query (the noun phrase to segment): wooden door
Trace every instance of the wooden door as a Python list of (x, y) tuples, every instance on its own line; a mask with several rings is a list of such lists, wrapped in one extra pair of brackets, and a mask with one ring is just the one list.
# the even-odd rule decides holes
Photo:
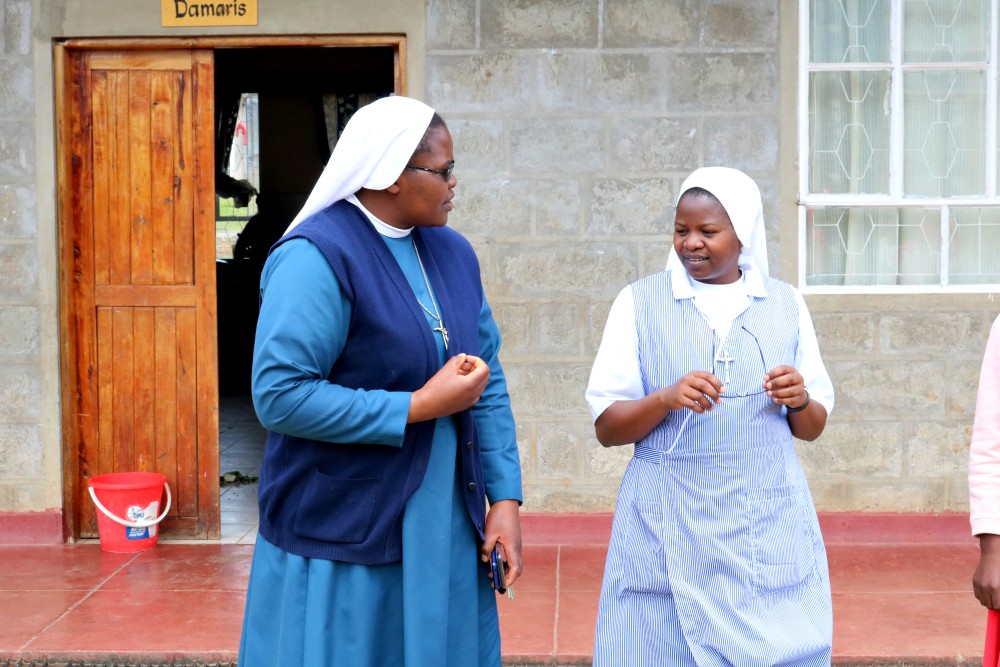
[(166, 537), (219, 537), (218, 415), (214, 236), (213, 62), (211, 50), (94, 50), (57, 48), (59, 144), (64, 413), (64, 478), (68, 536), (96, 536), (96, 517), (85, 485), (91, 475), (124, 471), (153, 471), (165, 474), (173, 494), (173, 505), (161, 529)]

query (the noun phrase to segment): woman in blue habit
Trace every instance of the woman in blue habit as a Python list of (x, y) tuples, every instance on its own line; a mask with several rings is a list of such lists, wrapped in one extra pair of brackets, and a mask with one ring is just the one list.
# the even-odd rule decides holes
[(452, 138), (442, 119), (429, 107), (410, 98), (389, 96), (359, 110), (349, 122), (307, 203), (271, 252), (261, 278), (261, 306), (254, 353), (252, 393), (259, 419), (270, 431), (259, 478), (260, 525), (249, 582), (239, 664), (245, 667), (305, 666), (499, 666), (500, 648), (497, 607), (485, 557), (499, 541), (507, 557), (509, 585), (521, 572), (520, 504), (521, 478), (513, 419), (499, 357), (500, 337), (482, 289), (478, 262), (467, 240), (446, 226), (456, 186)]
[(623, 289), (613, 304), (586, 393), (599, 441), (606, 446), (636, 443), (619, 492), (599, 606), (594, 655), (594, 667), (640, 666), (759, 667), (829, 667), (832, 641), (831, 598), (825, 550), (807, 483), (794, 449), (794, 438), (813, 440), (822, 433), (835, 399), (806, 305), (796, 290), (769, 276), (760, 193), (752, 178), (734, 169), (712, 167), (695, 170), (680, 187), (668, 270), (642, 279)]

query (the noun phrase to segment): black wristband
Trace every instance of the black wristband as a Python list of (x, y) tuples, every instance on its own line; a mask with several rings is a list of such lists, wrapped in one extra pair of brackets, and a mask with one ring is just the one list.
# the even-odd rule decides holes
[(811, 400), (810, 396), (807, 390), (805, 390), (806, 396), (806, 401), (801, 405), (797, 407), (786, 407), (788, 413), (794, 413), (799, 412), (805, 409), (809, 404)]

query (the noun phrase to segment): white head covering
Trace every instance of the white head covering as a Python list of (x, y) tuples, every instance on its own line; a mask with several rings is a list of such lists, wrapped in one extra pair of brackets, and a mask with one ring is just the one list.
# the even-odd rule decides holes
[[(704, 167), (696, 170), (683, 182), (677, 200), (689, 189), (699, 187), (713, 194), (720, 202), (725, 209), (733, 225), (735, 232), (743, 247), (739, 261), (741, 265), (753, 262), (764, 275), (769, 275), (761, 196), (758, 186), (749, 176), (739, 170), (725, 167)], [(672, 248), (667, 264), (667, 270), (684, 270), (682, 263)]]
[(407, 97), (391, 96), (379, 99), (357, 110), (347, 124), (336, 144), (329, 161), (303, 207), (291, 223), (285, 233), (310, 216), (362, 189), (383, 190), (393, 184), (400, 175), (429, 126), (434, 110), (422, 102)]

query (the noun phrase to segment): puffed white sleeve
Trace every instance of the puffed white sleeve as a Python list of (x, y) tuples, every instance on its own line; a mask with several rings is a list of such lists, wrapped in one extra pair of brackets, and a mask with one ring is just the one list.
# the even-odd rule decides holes
[(595, 421), (614, 401), (642, 399), (645, 395), (641, 378), (638, 356), (638, 340), (636, 331), (634, 306), (631, 288), (626, 286), (618, 295), (612, 305), (590, 376), (585, 396)]
[(804, 299), (797, 289), (792, 288), (798, 302), (799, 324), (799, 344), (796, 352), (795, 367), (802, 376), (811, 400), (815, 400), (824, 406), (828, 416), (832, 413), (834, 405), (834, 388), (821, 356), (813, 322), (809, 311)]

